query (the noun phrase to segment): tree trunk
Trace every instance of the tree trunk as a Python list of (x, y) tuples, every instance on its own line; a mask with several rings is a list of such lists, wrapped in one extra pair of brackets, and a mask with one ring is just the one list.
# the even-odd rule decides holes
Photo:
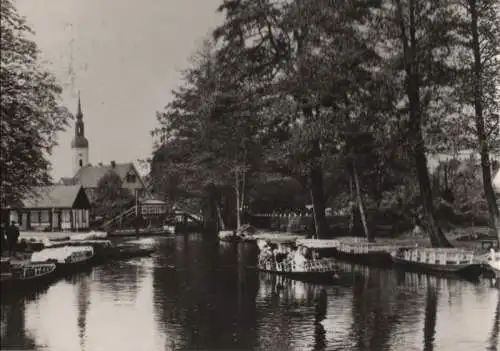
[(429, 351), (433, 350), (434, 346), (434, 341), (436, 332), (437, 312), (438, 299), (437, 292), (435, 288), (431, 286), (430, 280), (427, 280), (427, 285), (426, 304), (425, 308), (424, 329), (424, 351)]
[(349, 208), (350, 212), (349, 219), (349, 233), (352, 234), (354, 229), (355, 210), (354, 201), (353, 181), (353, 177), (351, 174), (349, 177)]
[(311, 159), (312, 164), (309, 172), (312, 202), (313, 208), (316, 237), (321, 238), (326, 233), (325, 204), (323, 189), (323, 171), (319, 160), (321, 156), (319, 141), (316, 140), (312, 142)]
[(240, 208), (240, 192), (239, 175), (239, 171), (240, 170), (236, 169), (235, 174), (235, 181), (236, 205), (236, 227), (237, 231), (239, 229), (241, 225)]
[(417, 47), (415, 11), (415, 5), (414, 1), (410, 1), (409, 12), (409, 34), (406, 33), (406, 27), (404, 21), (403, 7), (400, 0), (396, 2), (398, 9), (398, 17), (400, 28), (400, 36), (404, 51), (404, 60), (406, 75), (406, 92), (409, 102), (409, 133), (416, 169), (424, 215), (425, 226), (430, 238), (431, 243), (433, 247), (452, 247), (441, 230), (435, 217), (432, 194), (427, 165), (425, 142), (422, 133), (422, 115), (420, 97), (420, 76), (418, 70), (417, 56), (415, 51)]
[(473, 94), (475, 114), (475, 121), (479, 146), (484, 191), (488, 206), (490, 218), (490, 225), (493, 232), (497, 235), (500, 241), (500, 215), (496, 200), (496, 196), (492, 184), (492, 180), (488, 141), (485, 128), (485, 124), (483, 112), (483, 106), (482, 75), (481, 52), (479, 38), (477, 4), (477, 0), (469, 0), (469, 9), (471, 17), (472, 46), (474, 56), (473, 73)]
[(209, 184), (206, 188), (207, 193), (208, 197), (206, 214), (204, 217), (204, 223), (205, 229), (206, 234), (216, 236), (219, 230), (220, 222), (220, 210), (218, 209), (217, 192), (214, 184)]
[(356, 200), (360, 213), (361, 220), (364, 230), (365, 236), (369, 242), (375, 242), (375, 238), (371, 234), (369, 230), (365, 212), (363, 200), (360, 187), (359, 179), (356, 166), (354, 159), (352, 162), (352, 170), (355, 187), (356, 193)]

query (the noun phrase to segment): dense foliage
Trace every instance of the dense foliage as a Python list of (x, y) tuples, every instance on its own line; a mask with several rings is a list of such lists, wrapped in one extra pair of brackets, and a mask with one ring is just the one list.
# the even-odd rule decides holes
[(10, 205), (29, 192), (34, 186), (47, 184), (50, 180), (49, 171), (50, 164), (47, 156), (51, 149), (56, 143), (55, 137), (57, 132), (65, 129), (71, 116), (61, 105), (60, 100), (61, 87), (56, 84), (54, 77), (41, 66), (37, 56), (38, 50), (35, 42), (30, 39), (32, 32), (23, 19), (18, 13), (10, 0), (1, 0), (0, 11), (0, 131), (1, 138), (0, 151), (1, 187), (1, 206)]
[[(174, 98), (158, 116), (159, 126), (154, 132), (161, 139), (152, 161), (152, 178), (158, 192), (175, 201), (199, 195), (205, 199), (206, 216), (239, 225), (239, 214), (247, 208), (254, 212), (291, 209), (302, 210), (311, 203), (317, 236), (328, 233), (324, 209), (330, 207), (336, 212), (356, 211), (368, 240), (373, 240), (374, 213), (389, 212), (410, 223), (416, 221), (425, 227), (434, 246), (449, 246), (441, 228), (442, 201), (454, 191), (442, 191), (438, 176), (429, 173), (428, 159), (439, 153), (473, 149), (480, 154), (480, 167), (464, 177), (478, 182), (470, 185), (486, 202), (487, 221), (494, 229), (499, 215), (490, 204), (496, 200), (491, 185), (490, 153), (498, 146), (498, 47), (498, 5), (492, 0), (353, 0), (338, 2), (323, 0), (223, 0), (219, 9), (225, 16), (225, 21), (206, 42), (185, 72), (185, 83), (174, 92)], [(448, 201), (452, 212), (469, 213), (462, 202)], [(459, 187), (459, 182), (447, 178), (447, 187)], [(482, 182), (477, 179), (478, 172), (483, 174)]]
[(123, 183), (119, 175), (115, 171), (110, 171), (101, 178), (95, 191), (95, 210), (94, 215), (100, 217), (105, 220), (111, 219), (113, 218), (133, 204), (135, 199), (130, 190), (123, 187)]

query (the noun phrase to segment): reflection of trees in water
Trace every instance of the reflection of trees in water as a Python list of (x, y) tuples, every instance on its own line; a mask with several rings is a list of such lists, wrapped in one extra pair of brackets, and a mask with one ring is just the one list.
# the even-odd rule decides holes
[(396, 293), (396, 281), (394, 277), (378, 269), (371, 270), (367, 269), (363, 274), (359, 274), (354, 277), (352, 289), (353, 291), (353, 304), (352, 308), (353, 318), (353, 323), (352, 328), (353, 338), (356, 342), (358, 349), (383, 349), (388, 348), (391, 335), (393, 329), (397, 324), (401, 314), (400, 307), (403, 297)]
[(205, 240), (191, 235), (187, 240), (183, 236), (176, 238), (174, 253), (164, 265), (155, 268), (153, 272), (155, 312), (168, 337), (166, 347), (189, 348), (250, 348), (255, 339), (255, 310), (256, 278), (254, 274), (247, 274), (244, 260), (238, 260), (239, 246), (219, 247), (218, 243), (209, 239)]
[[(304, 348), (323, 349), (326, 345), (326, 331), (322, 323), (327, 313), (328, 297), (324, 286), (311, 284), (268, 273), (259, 273), (260, 285), (258, 295), (257, 308), (259, 312), (259, 324), (263, 328), (259, 328), (260, 346), (264, 349), (281, 349)], [(313, 336), (312, 340), (308, 339)]]
[(90, 292), (89, 277), (85, 277), (78, 282), (77, 287), (77, 299), (78, 317), (77, 322), (79, 333), (80, 346), (83, 351), (85, 343), (86, 336), (87, 318), (90, 301)]
[(426, 302), (425, 310), (424, 329), (424, 351), (432, 351), (434, 348), (434, 343), (436, 330), (437, 312), (438, 298), (438, 294), (437, 289), (433, 286), (434, 284), (430, 283), (427, 285)]
[(326, 291), (322, 288), (318, 296), (317, 303), (315, 309), (315, 331), (314, 335), (315, 339), (314, 350), (323, 350), (326, 346), (326, 331), (321, 322), (326, 318), (328, 300)]
[(398, 334), (399, 325), (405, 324), (404, 329), (417, 327), (417, 322), (421, 317), (422, 311), (425, 311), (423, 350), (433, 350), (438, 310), (438, 296), (444, 294), (450, 304), (461, 304), (472, 288), (478, 292), (484, 292), (485, 286), (479, 286), (467, 281), (461, 280), (457, 277), (444, 277), (415, 273), (411, 273), (398, 270), (383, 270), (366, 267), (341, 264), (340, 266), (345, 275), (350, 276), (354, 298), (352, 310), (353, 314), (353, 321), (351, 334), (357, 345), (357, 349), (381, 349), (388, 348), (393, 335)]
[(489, 342), (489, 346), (488, 351), (498, 351), (500, 342), (499, 336), (500, 332), (500, 291), (497, 299), (497, 303), (494, 315), (493, 321), (493, 325)]
[(35, 300), (44, 292), (38, 290), (29, 293), (23, 296), (14, 297), (14, 296), (2, 294), (1, 301), (1, 326), (0, 344), (2, 348), (6, 347), (10, 348), (27, 349), (36, 349), (36, 345), (35, 341), (26, 331), (26, 319), (25, 311), (26, 303), (30, 301)]
[[(137, 297), (138, 290), (141, 284), (140, 278), (144, 275), (143, 268), (136, 264), (128, 262), (123, 262), (117, 261), (106, 265), (95, 268), (93, 272), (94, 284), (100, 293), (108, 294), (115, 299), (135, 301)], [(80, 279), (77, 283), (81, 283)]]
[(353, 294), (353, 301), (352, 310), (353, 322), (351, 328), (350, 337), (358, 349), (388, 349), (393, 336), (397, 331), (398, 325), (402, 324), (415, 323), (409, 321), (415, 321), (420, 314), (421, 308), (419, 301), (420, 290), (408, 291), (408, 286), (415, 284), (420, 285), (423, 281), (417, 276), (413, 276), (403, 272), (341, 263), (340, 268), (347, 279), (343, 282), (351, 286)]

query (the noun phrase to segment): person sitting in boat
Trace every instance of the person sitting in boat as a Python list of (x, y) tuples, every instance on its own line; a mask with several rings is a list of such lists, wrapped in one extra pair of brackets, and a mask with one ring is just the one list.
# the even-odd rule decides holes
[(261, 265), (266, 265), (268, 262), (273, 260), (273, 254), (270, 246), (269, 245), (265, 245), (267, 246), (264, 246), (259, 257), (259, 260)]
[(287, 253), (285, 249), (284, 248), (280, 246), (276, 251), (275, 255), (275, 259), (277, 263), (281, 263), (284, 262), (287, 256)]
[(295, 269), (298, 270), (304, 270), (307, 260), (305, 256), (303, 254), (300, 249), (296, 249), (293, 254), (293, 264)]

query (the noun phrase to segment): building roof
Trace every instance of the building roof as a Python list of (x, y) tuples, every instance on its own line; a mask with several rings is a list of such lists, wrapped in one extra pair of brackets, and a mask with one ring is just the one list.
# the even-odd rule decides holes
[(64, 177), (62, 177), (59, 182), (59, 184), (66, 185), (75, 185), (75, 183), (74, 178)]
[(88, 198), (82, 186), (80, 185), (67, 185), (59, 184), (57, 185), (53, 185), (37, 187), (33, 188), (33, 194), (28, 195), (21, 201), (23, 208), (77, 208), (77, 202), (83, 202), (84, 207), (89, 203)]
[(74, 148), (88, 148), (89, 144), (88, 140), (83, 136), (75, 136), (71, 143), (71, 147)]
[(83, 185), (86, 188), (96, 188), (101, 178), (110, 171), (112, 170), (117, 173), (122, 180), (126, 177), (127, 173), (132, 170), (136, 174), (140, 180), (141, 184), (143, 184), (143, 182), (133, 163), (124, 163), (120, 164), (118, 163), (113, 165), (100, 165), (94, 166), (90, 165), (84, 166), (80, 168), (74, 178), (75, 183)]

